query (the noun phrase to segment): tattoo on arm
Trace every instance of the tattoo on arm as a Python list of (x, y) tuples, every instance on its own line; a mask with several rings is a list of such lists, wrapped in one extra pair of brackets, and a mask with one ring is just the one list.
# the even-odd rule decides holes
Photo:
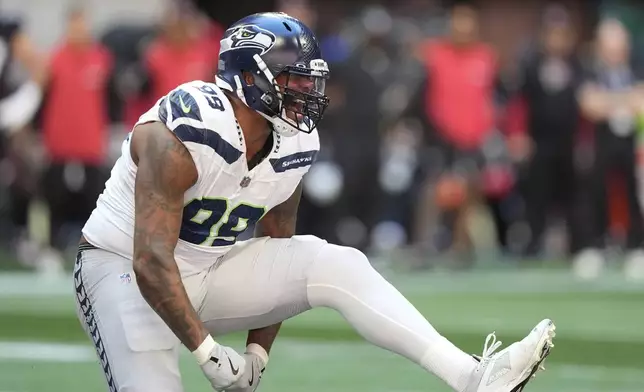
[(207, 332), (192, 305), (183, 285), (179, 271), (174, 258), (174, 250), (178, 240), (184, 201), (184, 192), (196, 182), (197, 178), (196, 168), (190, 154), (182, 143), (160, 123), (150, 123), (139, 126), (133, 133), (131, 149), (133, 158), (138, 165), (135, 186), (134, 272), (142, 295), (188, 349), (194, 351), (207, 336)]
[(256, 237), (268, 236), (274, 238), (287, 238), (295, 235), (297, 215), (299, 205), (302, 191), (302, 184), (300, 183), (290, 197), (284, 202), (270, 210), (256, 225), (255, 234)]

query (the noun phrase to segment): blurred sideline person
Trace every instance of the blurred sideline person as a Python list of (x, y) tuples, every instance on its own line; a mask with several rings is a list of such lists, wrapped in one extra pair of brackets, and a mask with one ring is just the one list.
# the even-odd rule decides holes
[(140, 62), (136, 67), (137, 88), (128, 93), (124, 114), (126, 124), (129, 128), (136, 122), (140, 113), (148, 109), (160, 97), (166, 94), (178, 85), (193, 80), (209, 80), (217, 67), (217, 56), (221, 35), (217, 24), (206, 21), (195, 7), (188, 2), (174, 1), (167, 3), (161, 18), (157, 34), (142, 51)]
[(216, 69), (217, 62), (218, 46), (212, 45), (210, 39), (206, 39), (207, 25), (196, 10), (186, 4), (178, 4), (167, 8), (162, 21), (160, 34), (147, 48), (145, 56), (145, 68), (148, 76), (149, 90), (151, 102), (155, 102), (160, 97), (166, 94), (178, 85), (193, 80), (209, 80)]
[(601, 268), (602, 257), (599, 251), (605, 249), (607, 243), (609, 223), (607, 203), (607, 190), (610, 178), (620, 178), (625, 186), (628, 205), (629, 222), (625, 245), (627, 251), (625, 267), (628, 276), (644, 279), (644, 225), (639, 197), (637, 167), (637, 119), (644, 114), (644, 85), (641, 77), (636, 74), (630, 62), (630, 37), (624, 26), (617, 19), (606, 19), (601, 22), (597, 29), (596, 40), (596, 59), (579, 94), (580, 104), (584, 115), (595, 124), (594, 140), (595, 150), (592, 174), (593, 181), (592, 190), (594, 218), (593, 227), (593, 244), (577, 259), (576, 266), (580, 273), (596, 276)]
[[(42, 86), (46, 70), (42, 55), (38, 53), (30, 39), (22, 29), (22, 20), (0, 16), (0, 200), (0, 237), (0, 241), (17, 246), (18, 254), (30, 241), (27, 234), (27, 216), (32, 193), (28, 184), (33, 177), (32, 173), (28, 173), (27, 155), (33, 146), (33, 137), (26, 129), (38, 111), (42, 98)], [(28, 80), (16, 87), (9, 79), (9, 67), (15, 61), (27, 74)]]
[(51, 250), (43, 252), (40, 263), (58, 263), (62, 258), (60, 253), (73, 243), (72, 237), (77, 237), (80, 228), (90, 215), (96, 204), (96, 199), (103, 189), (107, 176), (107, 161), (109, 146), (109, 131), (107, 113), (107, 84), (112, 65), (112, 58), (107, 49), (93, 39), (89, 30), (84, 9), (75, 7), (68, 14), (66, 34), (59, 46), (54, 50), (51, 57), (46, 99), (43, 112), (43, 139), (48, 162), (41, 183), (41, 192), (48, 206), (50, 226), (49, 237)]
[(467, 3), (459, 3), (451, 9), (449, 37), (430, 41), (423, 49), (422, 57), (425, 64), (427, 75), (423, 98), (425, 117), (429, 131), (427, 136), (430, 148), (426, 151), (429, 179), (422, 194), (418, 219), (421, 225), (426, 225), (428, 204), (435, 204), (440, 210), (441, 229), (435, 238), (439, 250), (452, 249), (458, 265), (469, 265), (473, 260), (473, 244), (468, 232), (468, 221), (474, 208), (482, 199), (482, 173), (486, 164), (483, 148), (493, 135), (496, 125), (495, 89), (498, 75), (497, 55), (494, 49), (478, 39), (478, 13), (475, 7)]
[(580, 115), (576, 97), (582, 78), (582, 66), (575, 54), (575, 35), (565, 10), (557, 8), (551, 8), (545, 11), (541, 35), (541, 42), (534, 52), (521, 65), (519, 94), (526, 104), (527, 116), (525, 135), (529, 148), (527, 156), (527, 174), (522, 181), (525, 195), (527, 220), (530, 228), (530, 239), (525, 252), (527, 256), (536, 256), (541, 252), (543, 245), (543, 237), (553, 204), (557, 202), (563, 213), (568, 230), (569, 252), (573, 254), (580, 250), (579, 235), (580, 230), (579, 221), (575, 215), (575, 195), (577, 191), (578, 180), (575, 174), (574, 160), (575, 152), (574, 145), (580, 120)]
[[(221, 42), (218, 72), (214, 82), (195, 81), (180, 85), (146, 111), (122, 145), (122, 155), (83, 230), (74, 271), (77, 314), (95, 347), (110, 390), (181, 392), (183, 388), (179, 368), (180, 344), (188, 348), (215, 390), (254, 392), (257, 388), (282, 321), (316, 307), (335, 308), (359, 334), (374, 345), (399, 354), (444, 381), (457, 392), (512, 392), (528, 383), (550, 351), (555, 328), (552, 320), (542, 320), (524, 339), (500, 351), (494, 333), (487, 336), (482, 357), (469, 356), (440, 335), (416, 309), (372, 267), (365, 255), (357, 249), (335, 245), (316, 237), (294, 235), (302, 182), (320, 149), (317, 127), (329, 102), (324, 89), (330, 73), (313, 32), (301, 22), (282, 13), (261, 13), (246, 17), (229, 28)], [(214, 338), (235, 331), (249, 331), (244, 355), (216, 342)], [(237, 241), (238, 236), (256, 222), (256, 239)]]

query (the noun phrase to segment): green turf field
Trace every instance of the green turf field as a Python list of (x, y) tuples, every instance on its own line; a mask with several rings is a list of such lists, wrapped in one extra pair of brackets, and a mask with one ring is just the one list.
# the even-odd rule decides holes
[[(565, 271), (493, 271), (458, 274), (425, 273), (391, 278), (429, 320), (449, 338), (469, 352), (480, 353), (486, 334), (496, 329), (498, 338), (507, 343), (522, 337), (544, 316), (552, 317), (557, 324), (556, 347), (546, 363), (547, 370), (526, 388), (527, 392), (556, 392), (644, 391), (644, 309), (644, 287), (625, 282), (617, 273), (611, 273), (593, 284), (575, 282)], [(48, 391), (83, 392), (104, 390), (101, 370), (94, 362), (93, 348), (86, 340), (74, 315), (70, 282), (54, 282), (40, 281), (28, 275), (4, 274), (0, 276), (0, 392), (35, 392)], [(260, 391), (275, 392), (305, 391), (309, 392), (356, 391), (449, 391), (438, 380), (403, 359), (365, 344), (332, 311), (316, 310), (287, 322), (272, 354), (271, 361)], [(184, 356), (182, 364), (186, 391), (208, 391), (209, 387), (191, 357)], [(238, 335), (224, 339), (240, 349), (243, 342)]]

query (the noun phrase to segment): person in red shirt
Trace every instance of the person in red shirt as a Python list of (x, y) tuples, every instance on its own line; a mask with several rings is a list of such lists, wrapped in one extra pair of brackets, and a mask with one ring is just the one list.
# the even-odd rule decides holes
[(145, 60), (152, 86), (152, 95), (155, 99), (166, 94), (180, 84), (194, 80), (207, 80), (212, 77), (218, 54), (218, 50), (213, 50), (209, 40), (204, 40), (205, 26), (203, 21), (191, 10), (182, 10), (178, 12), (168, 12), (166, 19), (163, 33), (150, 46), (147, 51)]
[(67, 223), (76, 222), (82, 224), (89, 216), (95, 206), (96, 199), (103, 189), (108, 173), (104, 166), (107, 157), (109, 140), (106, 97), (106, 88), (112, 64), (110, 53), (91, 37), (83, 9), (73, 9), (69, 15), (66, 37), (51, 55), (49, 78), (43, 116), (43, 140), (49, 163), (41, 182), (43, 195), (49, 206), (51, 228), (50, 235), (53, 248), (66, 247), (63, 230)]
[(216, 70), (220, 39), (223, 37), (223, 30), (217, 23), (204, 19), (200, 13), (188, 4), (170, 3), (163, 17), (160, 34), (149, 44), (143, 55), (142, 65), (145, 82), (142, 89), (135, 96), (129, 97), (125, 112), (126, 123), (131, 126), (137, 121), (140, 113), (144, 112), (160, 98), (180, 84), (194, 80), (211, 80)]
[[(451, 247), (455, 251), (458, 262), (470, 262), (472, 248), (466, 225), (467, 218), (472, 207), (481, 195), (484, 185), (492, 184), (491, 191), (499, 193), (509, 188), (510, 176), (502, 170), (490, 172), (488, 159), (483, 153), (484, 146), (489, 145), (491, 140), (503, 151), (503, 142), (495, 136), (496, 120), (495, 94), (498, 78), (497, 54), (493, 48), (478, 39), (478, 12), (472, 5), (460, 3), (452, 8), (449, 37), (432, 40), (422, 45), (419, 54), (427, 72), (426, 86), (423, 91), (424, 115), (428, 130), (428, 142), (432, 149), (427, 158), (432, 161), (430, 171), (439, 175), (429, 180), (428, 192), (431, 196), (425, 198), (425, 202), (435, 203), (441, 211), (444, 229), (439, 232), (448, 233), (436, 246), (443, 249)], [(483, 184), (483, 173), (488, 184)]]

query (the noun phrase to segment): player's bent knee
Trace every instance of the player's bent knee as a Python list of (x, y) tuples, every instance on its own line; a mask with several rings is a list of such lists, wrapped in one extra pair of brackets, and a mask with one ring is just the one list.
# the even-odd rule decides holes
[(309, 285), (316, 284), (327, 284), (333, 286), (344, 286), (349, 282), (354, 281), (361, 276), (375, 272), (366, 255), (359, 250), (354, 248), (330, 244), (326, 244), (320, 251), (314, 261), (309, 274)]
[(307, 282), (307, 294), (310, 307), (328, 307), (336, 309), (340, 309), (350, 301), (373, 289), (373, 282), (381, 280), (379, 273), (374, 269), (366, 256), (360, 251), (354, 248), (328, 244), (321, 249), (310, 270)]
[(327, 243), (321, 250), (318, 255), (316, 261), (322, 263), (327, 267), (324, 268), (336, 268), (345, 270), (349, 270), (371, 268), (371, 264), (365, 254), (359, 250), (355, 248), (331, 244)]

